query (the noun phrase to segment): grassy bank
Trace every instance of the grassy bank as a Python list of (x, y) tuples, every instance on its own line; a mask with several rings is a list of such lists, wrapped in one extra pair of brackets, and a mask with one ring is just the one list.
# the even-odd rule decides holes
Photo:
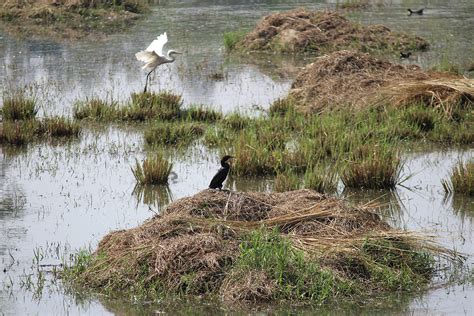
[(113, 232), (104, 237), (94, 253), (79, 252), (61, 274), (66, 284), (83, 287), (96, 292), (112, 296), (125, 296), (131, 299), (159, 299), (166, 296), (197, 295), (220, 298), (229, 303), (251, 302), (256, 303), (282, 300), (318, 304), (330, 302), (340, 298), (348, 299), (368, 297), (389, 291), (414, 291), (426, 287), (434, 271), (434, 258), (435, 254), (450, 255), (446, 251), (411, 233), (392, 229), (367, 207), (351, 207), (334, 198), (328, 198), (313, 191), (305, 190), (280, 193), (236, 192), (229, 193), (206, 190), (194, 196), (181, 199), (170, 204), (160, 215), (135, 228)]
[(0, 6), (0, 19), (4, 24), (7, 31), (20, 36), (32, 36), (49, 38), (74, 39), (92, 35), (101, 35), (119, 31), (123, 29), (147, 10), (148, 1), (144, 0), (50, 0), (38, 1), (28, 0), (24, 1), (12, 0), (8, 0)]

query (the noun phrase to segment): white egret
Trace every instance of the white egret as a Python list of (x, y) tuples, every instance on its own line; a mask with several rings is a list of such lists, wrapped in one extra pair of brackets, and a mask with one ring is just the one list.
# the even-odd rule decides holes
[(146, 77), (146, 82), (144, 92), (148, 91), (147, 90), (147, 86), (150, 74), (160, 65), (166, 63), (171, 63), (175, 61), (175, 57), (173, 55), (182, 53), (174, 50), (169, 50), (166, 55), (163, 52), (163, 48), (168, 40), (166, 32), (157, 37), (146, 49), (135, 54), (136, 58), (140, 61), (145, 62), (145, 65), (141, 68), (149, 71)]

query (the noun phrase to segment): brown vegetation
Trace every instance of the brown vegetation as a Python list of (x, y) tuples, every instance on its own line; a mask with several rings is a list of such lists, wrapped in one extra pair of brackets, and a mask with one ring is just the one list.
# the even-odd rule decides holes
[(29, 0), (6, 0), (0, 7), (0, 21), (4, 22), (7, 31), (20, 36), (26, 36), (51, 37), (65, 39), (75, 39), (80, 38), (94, 34), (107, 34), (122, 29), (143, 12), (146, 5), (146, 0), (41, 0), (37, 1)]
[(371, 25), (365, 26), (350, 21), (338, 12), (328, 10), (318, 11), (309, 11), (303, 8), (281, 13), (277, 13), (264, 17), (257, 25), (254, 30), (233, 46), (236, 50), (253, 51), (277, 51), (295, 53), (300, 52), (311, 52), (321, 54), (330, 51), (345, 49), (358, 49), (365, 52), (386, 50), (398, 52), (402, 50), (422, 50), (428, 48), (429, 44), (423, 39), (419, 37), (391, 31), (388, 27), (381, 25)]
[[(245, 235), (262, 227), (278, 229), (280, 235), (288, 238), (294, 248), (302, 250), (308, 258), (314, 258), (322, 268), (335, 273), (333, 278), (350, 280), (356, 276), (369, 286), (364, 291), (368, 292), (376, 286), (365, 266), (370, 260), (362, 254), (372, 239), (403, 243), (413, 251), (417, 249), (436, 249), (428, 244), (421, 246), (420, 239), (409, 233), (395, 230), (385, 223), (368, 206), (350, 207), (341, 200), (327, 197), (309, 189), (282, 193), (232, 192), (205, 190), (191, 197), (181, 199), (168, 206), (162, 215), (158, 215), (136, 228), (113, 232), (103, 238), (91, 261), (76, 277), (79, 282), (86, 286), (100, 291), (145, 288), (147, 292), (160, 291), (194, 294), (219, 293), (224, 300), (236, 301), (243, 300), (255, 301), (270, 300), (274, 297), (277, 281), (268, 275), (271, 271), (250, 270), (255, 278), (252, 283), (248, 277), (235, 277), (243, 272), (237, 269), (231, 270), (233, 264), (239, 256), (239, 245)], [(395, 253), (402, 258), (404, 250), (395, 247)]]
[(342, 50), (321, 57), (315, 62), (306, 66), (300, 73), (295, 80), (290, 91), (288, 98), (294, 101), (301, 110), (311, 112), (318, 112), (333, 107), (350, 105), (354, 107), (375, 105), (383, 100), (399, 106), (422, 102), (428, 106), (442, 106), (448, 113), (448, 108), (457, 105), (472, 106), (474, 99), (474, 80), (462, 79), (458, 76), (450, 73), (440, 72), (426, 72), (416, 65), (401, 65), (379, 59), (368, 54), (355, 51)]

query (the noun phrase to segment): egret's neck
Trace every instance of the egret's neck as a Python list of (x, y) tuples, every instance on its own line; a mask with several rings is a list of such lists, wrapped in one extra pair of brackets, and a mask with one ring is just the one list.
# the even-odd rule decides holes
[(175, 57), (171, 55), (170, 54), (169, 50), (166, 57), (167, 58), (167, 62), (171, 62), (170, 63), (175, 61)]

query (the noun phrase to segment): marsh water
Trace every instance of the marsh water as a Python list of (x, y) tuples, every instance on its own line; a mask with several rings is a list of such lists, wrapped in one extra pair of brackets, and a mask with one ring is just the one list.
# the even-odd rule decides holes
[[(218, 167), (218, 154), (199, 145), (174, 153), (173, 174), (169, 186), (146, 192), (137, 192), (130, 166), (146, 155), (140, 126), (87, 126), (79, 140), (63, 143), (39, 143), (20, 149), (0, 146), (0, 314), (150, 314), (155, 313), (204, 314), (229, 313), (227, 307), (211, 302), (131, 302), (84, 296), (73, 291), (67, 291), (51, 277), (51, 265), (58, 265), (65, 256), (81, 248), (95, 248), (99, 240), (110, 231), (137, 226), (173, 200), (196, 193), (207, 187), (210, 177)], [(16, 39), (0, 31), (0, 83), (3, 91), (27, 84), (32, 86), (41, 104), (40, 115), (61, 114), (70, 115), (74, 100), (94, 96), (126, 100), (132, 92), (142, 90), (145, 77), (133, 53), (146, 47), (155, 36), (164, 31), (168, 31), (169, 47), (183, 51), (175, 63), (165, 66), (153, 76), (152, 90), (167, 89), (183, 96), (185, 104), (204, 104), (227, 113), (235, 110), (251, 112), (256, 105), (265, 108), (275, 99), (286, 94), (295, 75), (311, 58), (266, 55), (260, 56), (228, 57), (224, 52), (222, 36), (223, 32), (251, 28), (259, 18), (269, 13), (304, 6), (311, 8), (335, 8), (337, 1), (165, 1), (152, 9), (149, 15), (125, 32), (99, 40), (60, 43), (46, 40)], [(472, 268), (474, 251), (474, 199), (457, 195), (445, 196), (441, 184), (457, 161), (474, 158), (474, 145), (464, 148), (436, 148), (427, 146), (406, 152), (403, 175), (412, 176), (394, 191), (363, 192), (339, 190), (337, 194), (354, 202), (378, 199), (388, 205), (381, 212), (394, 226), (435, 234), (439, 243), (468, 255), (466, 266)], [(361, 12), (349, 12), (350, 18), (363, 23), (382, 23), (393, 29), (413, 33), (427, 38), (433, 46), (428, 52), (416, 53), (409, 61), (428, 68), (448, 60), (466, 70), (474, 55), (474, 4), (472, 0), (448, 1), (384, 1)], [(437, 279), (428, 291), (409, 295), (397, 294), (374, 302), (305, 308), (287, 305), (262, 307), (264, 313), (315, 313), (474, 314), (474, 289), (472, 275), (468, 273), (466, 282), (449, 282)], [(272, 190), (272, 179), (229, 179), (228, 186), (234, 190)], [(425, 15), (408, 17), (405, 11), (409, 8), (426, 7)], [(224, 74), (222, 80), (211, 79), (214, 73)], [(232, 312), (249, 313), (244, 309)]]

